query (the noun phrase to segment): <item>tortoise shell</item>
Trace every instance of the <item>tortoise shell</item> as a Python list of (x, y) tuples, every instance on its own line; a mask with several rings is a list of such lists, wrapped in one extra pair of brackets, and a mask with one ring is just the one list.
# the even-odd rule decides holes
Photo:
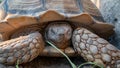
[(92, 29), (94, 33), (98, 34), (100, 37), (107, 38), (113, 34), (114, 33), (113, 28), (115, 27), (111, 25), (106, 23), (103, 23), (104, 21), (101, 14), (94, 4), (90, 1), (86, 0), (65, 0), (67, 1), (61, 0), (56, 1), (54, 0), (33, 0), (35, 1), (29, 0), (29, 2), (26, 0), (22, 1), (24, 0), (6, 0), (2, 2), (0, 9), (0, 18), (1, 22), (5, 21), (4, 25), (9, 27), (4, 27), (3, 24), (2, 22), (2, 29), (1, 32), (3, 33), (7, 33), (5, 32), (9, 31), (9, 33), (14, 30), (16, 30), (16, 28), (20, 28), (21, 26), (25, 26), (27, 25), (39, 23), (43, 26), (42, 24), (47, 25), (47, 23), (46, 22), (58, 20), (66, 20), (76, 22), (78, 23), (73, 23), (71, 24), (76, 26), (74, 27), (79, 27), (80, 25), (84, 25), (88, 27), (88, 26)]
[[(4, 52), (4, 54), (10, 55), (5, 57), (3, 56), (0, 57), (1, 58), (5, 60), (0, 60), (1, 63), (6, 64), (16, 64), (14, 63), (18, 61), (16, 60), (20, 60), (20, 64), (32, 61), (35, 58), (39, 55), (42, 56), (53, 56), (58, 57), (62, 56), (60, 53), (50, 46), (45, 46), (45, 40), (49, 39), (47, 38), (52, 38), (52, 36), (49, 37), (49, 29), (53, 30), (54, 29), (58, 29), (58, 31), (54, 30), (59, 34), (59, 28), (60, 28), (62, 33), (64, 33), (68, 32), (67, 31), (71, 32), (72, 38), (67, 38), (73, 43), (73, 47), (66, 46), (61, 49), (64, 52), (69, 56), (81, 55), (83, 57), (88, 61), (93, 61), (91, 62), (98, 60), (95, 56), (98, 56), (98, 52), (99, 53), (103, 55), (103, 57), (98, 59), (102, 62), (98, 62), (98, 63), (102, 64), (106, 66), (108, 62), (115, 61), (108, 57), (115, 57), (111, 54), (109, 56), (107, 52), (108, 61), (103, 58), (106, 58), (106, 53), (104, 56), (103, 54), (101, 50), (99, 50), (103, 47), (98, 46), (99, 45), (104, 45), (103, 48), (107, 48), (114, 47), (114, 46), (109, 43), (105, 40), (100, 38), (101, 37), (106, 39), (110, 37), (114, 32), (113, 27), (114, 29), (114, 26), (106, 23), (105, 24), (101, 14), (94, 4), (89, 0), (28, 0), (5, 0), (1, 3), (0, 8), (0, 26), (1, 40), (0, 47), (2, 51), (1, 56)], [(115, 54), (120, 52), (117, 48), (111, 48), (114, 50), (108, 49), (108, 51), (112, 52), (110, 51), (115, 51), (116, 53)], [(89, 49), (89, 45), (90, 45), (95, 49), (90, 49), (93, 55), (91, 60), (91, 56)], [(67, 37), (69, 36), (61, 35), (63, 42)], [(98, 44), (94, 46), (94, 44), (90, 42), (91, 41), (91, 40), (97, 42), (95, 41), (99, 42), (95, 44)], [(62, 44), (57, 47), (61, 47), (61, 45), (68, 45), (67, 42), (64, 42), (66, 44), (64, 44), (60, 42)], [(66, 26), (67, 27), (66, 32), (63, 30)], [(85, 56), (87, 52), (90, 56)], [(120, 56), (116, 55), (117, 58), (115, 60), (119, 58)], [(82, 46), (76, 44), (83, 44)], [(48, 37), (45, 39), (43, 36)], [(79, 38), (82, 36), (83, 34), (83, 38)], [(87, 46), (86, 42), (87, 44), (88, 42), (88, 48)], [(109, 63), (112, 64), (116, 64), (114, 63)], [(12, 55), (10, 54), (8, 53), (12, 53)], [(64, 36), (65, 36), (65, 39), (64, 40)], [(90, 39), (90, 41), (89, 42), (89, 37)], [(54, 23), (57, 22), (57, 24)], [(47, 32), (46, 33), (46, 34), (43, 33)], [(55, 38), (58, 39), (58, 37)], [(88, 38), (86, 37), (89, 36)], [(85, 47), (84, 46), (86, 43)], [(93, 51), (96, 50), (95, 52)]]
[(101, 14), (97, 8), (96, 7), (91, 1), (83, 0), (65, 0), (67, 1), (61, 0), (56, 1), (54, 0), (33, 0), (35, 1), (29, 0), (29, 2), (26, 0), (22, 1), (24, 0), (12, 0), (8, 1), (10, 0), (6, 0), (2, 3), (1, 8), (1, 13), (2, 11), (0, 19), (2, 20), (3, 19), (10, 15), (11, 17), (11, 13), (13, 16), (13, 14), (29, 16), (38, 16), (48, 11), (48, 10), (52, 10), (56, 11), (60, 14), (64, 15), (65, 17), (69, 17), (77, 15), (84, 13), (84, 12), (89, 14), (95, 18), (96, 19), (100, 21), (103, 21), (102, 15)]

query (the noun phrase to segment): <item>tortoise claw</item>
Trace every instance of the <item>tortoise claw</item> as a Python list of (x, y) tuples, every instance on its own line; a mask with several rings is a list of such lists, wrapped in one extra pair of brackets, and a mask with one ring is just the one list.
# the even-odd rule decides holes
[(114, 46), (105, 40), (101, 38), (95, 34), (91, 32), (86, 29), (82, 28), (79, 28), (75, 30), (73, 34), (72, 40), (74, 48), (77, 50), (78, 54), (80, 54), (84, 59), (88, 61), (97, 63), (104, 66), (105, 67), (115, 68), (117, 68), (115, 67), (120, 65), (120, 50), (118, 49)]
[(18, 60), (19, 62), (19, 64), (28, 62), (32, 60), (38, 56), (40, 52), (41, 53), (42, 52), (44, 48), (44, 44), (41, 34), (37, 32), (33, 33), (32, 33), (26, 36), (22, 36), (18, 38), (9, 40), (4, 42), (1, 42), (0, 47), (0, 63), (5, 64), (11, 65), (17, 63)]

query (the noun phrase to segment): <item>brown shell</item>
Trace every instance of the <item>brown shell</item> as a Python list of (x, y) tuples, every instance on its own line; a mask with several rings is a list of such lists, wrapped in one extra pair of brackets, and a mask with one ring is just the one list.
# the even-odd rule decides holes
[(65, 16), (66, 17), (70, 17), (76, 15), (82, 14), (83, 13), (87, 13), (94, 17), (96, 19), (100, 21), (103, 21), (102, 15), (101, 14), (94, 4), (89, 0), (33, 0), (35, 1), (31, 0), (18, 0), (20, 1), (16, 0), (6, 0), (1, 4), (0, 9), (0, 20), (3, 20), (9, 18), (10, 16), (17, 15), (33, 16), (37, 16), (43, 14), (45, 14), (43, 13), (49, 10), (53, 10), (56, 11), (61, 14)]
[[(108, 23), (103, 23), (103, 19), (99, 11), (95, 6), (90, 0), (5, 0), (0, 7), (0, 26), (1, 40), (4, 41), (9, 40), (7, 41), (12, 47), (12, 44), (8, 42), (12, 41), (7, 39), (19, 29), (23, 27), (25, 27), (29, 25), (38, 24), (39, 26), (39, 28), (44, 29), (46, 25), (47, 25), (53, 21), (68, 21), (71, 26), (75, 29), (75, 28), (82, 27), (86, 28), (91, 31), (95, 33), (101, 37), (106, 38), (110, 37), (114, 32), (113, 27), (114, 29), (113, 25), (107, 24)], [(53, 50), (53, 48), (49, 47), (45, 47), (45, 48), (41, 54), (43, 56), (62, 56), (57, 50)], [(61, 51), (65, 52), (68, 56), (75, 56), (76, 53), (75, 52), (73, 48), (72, 48), (69, 47)], [(21, 41), (25, 40), (23, 39), (19, 40)], [(5, 46), (7, 46), (7, 44), (2, 45)], [(10, 50), (12, 49), (8, 49), (8, 51)], [(18, 52), (20, 51), (16, 51), (14, 52)], [(3, 41), (2, 43), (4, 43)], [(18, 41), (17, 43), (19, 43)], [(42, 46), (41, 48), (43, 48)], [(34, 54), (32, 55), (34, 56)], [(35, 57), (32, 58), (35, 58), (36, 56)], [(27, 62), (26, 60), (25, 62)], [(90, 6), (92, 7), (89, 7)], [(6, 8), (7, 7), (9, 8)], [(35, 37), (36, 39), (36, 36)], [(28, 42), (29, 44), (29, 41)]]

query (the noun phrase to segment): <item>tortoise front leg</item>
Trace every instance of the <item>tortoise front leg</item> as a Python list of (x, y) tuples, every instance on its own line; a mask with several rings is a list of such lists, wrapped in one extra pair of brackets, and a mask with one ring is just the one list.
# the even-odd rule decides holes
[(73, 34), (72, 40), (74, 48), (75, 48), (78, 53), (79, 54), (86, 60), (88, 61), (97, 63), (104, 66), (105, 67), (115, 68), (119, 68), (120, 64), (120, 50), (116, 48), (116, 47), (112, 45), (108, 42), (105, 40), (101, 38), (95, 34), (91, 32), (86, 29), (82, 28), (79, 28), (75, 30)]
[(35, 32), (33, 33), (32, 33), (28, 35), (19, 37), (20, 38), (13, 39), (3, 42), (0, 43), (0, 63), (3, 64), (13, 65), (13, 64), (17, 63), (18, 60), (19, 62), (19, 64), (29, 62), (35, 58), (43, 51), (44, 47), (44, 42), (40, 33), (36, 32)]

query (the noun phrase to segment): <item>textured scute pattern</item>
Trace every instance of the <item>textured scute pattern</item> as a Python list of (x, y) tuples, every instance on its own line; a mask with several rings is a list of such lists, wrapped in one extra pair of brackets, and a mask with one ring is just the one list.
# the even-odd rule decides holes
[(114, 46), (109, 43), (105, 40), (94, 34), (86, 29), (82, 28), (79, 28), (74, 31), (72, 39), (74, 48), (78, 53), (79, 54), (86, 60), (89, 61), (95, 62), (101, 65), (104, 65), (105, 67), (109, 66), (108, 67), (110, 66), (111, 68), (115, 68), (115, 67), (120, 65), (120, 63), (118, 63), (120, 60), (120, 50), (118, 49)]
[(1, 43), (0, 46), (0, 63), (12, 65), (10, 64), (16, 64), (17, 60), (19, 63), (19, 64), (28, 62), (32, 60), (38, 56), (42, 51), (44, 48), (44, 42), (40, 33), (36, 32), (34, 33), (32, 33), (26, 36), (22, 36), (15, 39), (12, 39)]
[[(40, 15), (47, 11), (48, 10), (54, 10), (63, 15), (66, 17), (77, 15), (81, 13), (85, 12), (91, 15), (97, 19), (98, 20), (103, 21), (102, 17), (99, 11), (95, 6), (90, 0), (33, 0), (35, 1), (31, 0), (23, 0), (25, 1), (21, 0), (4, 0), (0, 7), (1, 7), (0, 10), (1, 13), (0, 20), (2, 20), (7, 17), (15, 15), (21, 15), (34, 16), (38, 16), (40, 13)], [(71, 5), (72, 3), (72, 7)], [(92, 7), (89, 7), (90, 6)]]

